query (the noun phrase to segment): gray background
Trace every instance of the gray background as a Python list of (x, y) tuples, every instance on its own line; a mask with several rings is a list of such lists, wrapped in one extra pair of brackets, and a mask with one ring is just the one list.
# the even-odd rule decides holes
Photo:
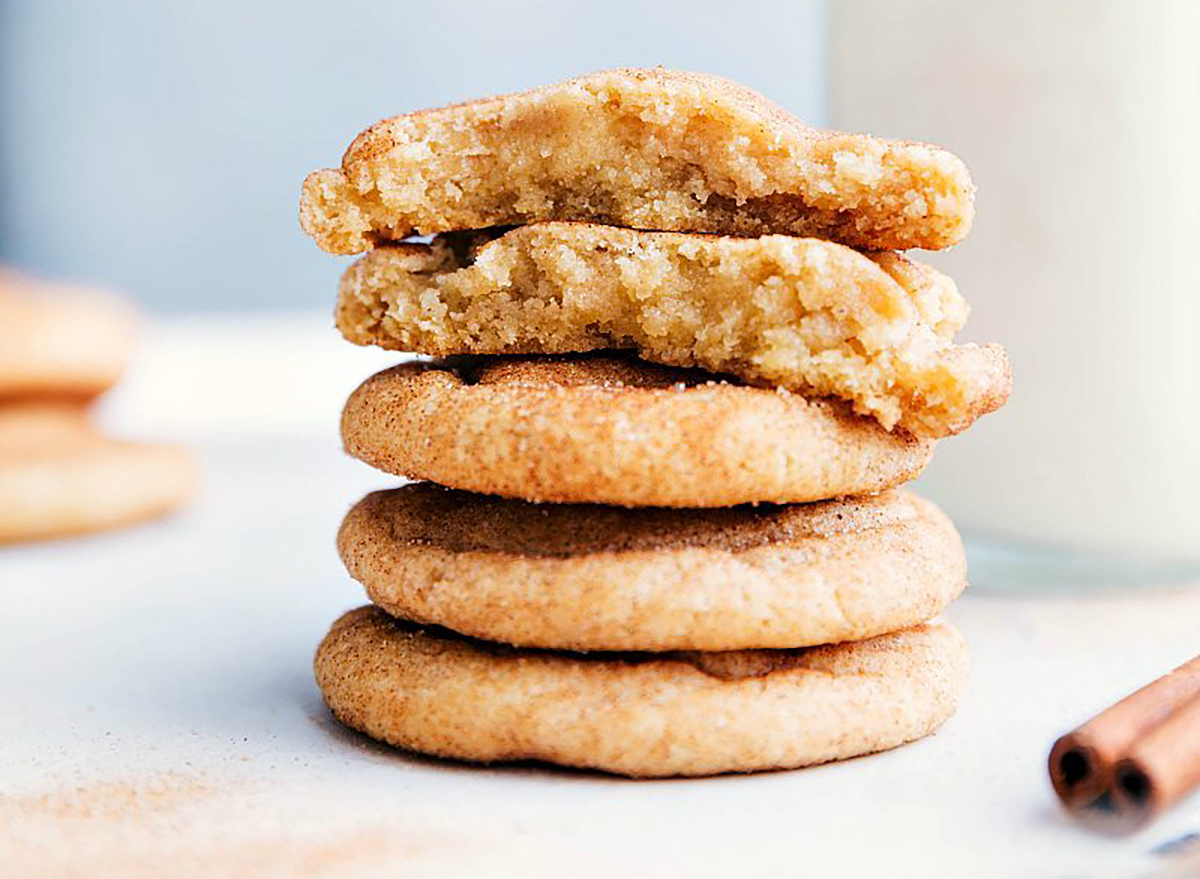
[(363, 0), (339, 3), (225, 0), (191, 3), (0, 0), (0, 259), (39, 273), (92, 279), (124, 291), (154, 311), (329, 306), (340, 266), (300, 233), (295, 217), (300, 181), (310, 169), (335, 164), (357, 131), (384, 116), (487, 94), (519, 89), (606, 67), (656, 64), (719, 73), (752, 85), (809, 122), (825, 121), (825, 9), (821, 0), (737, 3), (681, 0), (654, 3), (509, 0), (464, 0), (430, 5)]

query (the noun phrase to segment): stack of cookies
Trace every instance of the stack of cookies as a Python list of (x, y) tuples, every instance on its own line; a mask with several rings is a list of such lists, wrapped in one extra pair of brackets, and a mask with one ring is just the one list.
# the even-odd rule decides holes
[(316, 653), (317, 681), (334, 715), (353, 728), (408, 750), (475, 761), (534, 759), (637, 776), (695, 775), (801, 766), (890, 748), (930, 733), (953, 712), (966, 678), (965, 645), (937, 615), (966, 585), (965, 559), (954, 527), (932, 503), (895, 488), (922, 472), (937, 442), (1005, 402), (1011, 381), (1002, 348), (953, 343), (968, 311), (952, 281), (895, 250), (946, 247), (967, 234), (974, 191), (962, 162), (937, 147), (811, 129), (745, 87), (713, 77), (654, 69), (603, 72), (528, 92), (387, 119), (357, 137), (337, 170), (316, 171), (303, 184), (301, 225), (327, 252), (365, 254), (342, 278), (336, 318), (349, 341), (438, 357), (403, 363), (368, 379), (347, 402), (341, 427), (348, 452), (384, 472), (422, 481), (367, 496), (347, 515), (338, 537), (341, 557), (373, 602), (338, 619)]
[(90, 404), (118, 380), (130, 355), (134, 336), (133, 313), (123, 301), (97, 291), (37, 281), (10, 270), (0, 271), (0, 544), (70, 536), (112, 528), (164, 514), (186, 501), (195, 490), (195, 465), (186, 451), (176, 446), (118, 441), (102, 435), (90, 417)]

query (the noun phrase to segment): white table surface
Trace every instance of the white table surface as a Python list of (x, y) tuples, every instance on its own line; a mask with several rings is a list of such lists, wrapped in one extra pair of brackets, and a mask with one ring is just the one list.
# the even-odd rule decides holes
[(172, 876), (817, 876), (1027, 877), (1192, 876), (1200, 874), (1200, 841), (1155, 850), (1200, 828), (1200, 797), (1134, 837), (1111, 839), (1077, 828), (1060, 814), (1045, 778), (1044, 759), (1052, 739), (1113, 699), (1200, 651), (1200, 590), (1139, 590), (1078, 597), (975, 590), (949, 613), (972, 644), (974, 673), (962, 710), (936, 736), (893, 752), (802, 771), (700, 780), (638, 782), (531, 766), (478, 768), (400, 755), (337, 727), (323, 707), (311, 677), (311, 651), (336, 614), (364, 600), (337, 560), (332, 541), (341, 515), (361, 494), (390, 480), (340, 455), (336, 437), (337, 409), (356, 381), (395, 357), (341, 344), (323, 314), (163, 321), (153, 326), (130, 377), (102, 414), (128, 435), (186, 438), (196, 447), (207, 477), (203, 497), (173, 519), (99, 537), (0, 550), (0, 876)]

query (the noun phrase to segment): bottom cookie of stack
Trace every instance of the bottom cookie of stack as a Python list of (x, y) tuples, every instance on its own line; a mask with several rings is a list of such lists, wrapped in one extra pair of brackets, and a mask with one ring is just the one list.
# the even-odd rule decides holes
[(966, 648), (953, 628), (930, 620), (959, 595), (965, 584), (965, 561), (958, 534), (936, 505), (907, 492), (789, 505), (764, 504), (712, 509), (617, 508), (594, 504), (535, 504), (419, 483), (368, 495), (345, 516), (338, 542), (343, 561), (377, 607), (359, 608), (338, 621), (317, 652), (316, 674), (327, 703), (344, 723), (391, 744), (429, 754), (479, 761), (534, 759), (643, 777), (791, 768), (887, 749), (930, 733), (953, 712), (966, 679)]
[(316, 652), (316, 680), (331, 710), (344, 724), (395, 746), (437, 756), (477, 761), (533, 759), (638, 777), (693, 776), (799, 767), (888, 749), (931, 733), (954, 712), (967, 675), (966, 647), (959, 633), (946, 623), (933, 622), (857, 642), (796, 649), (700, 652), (579, 654), (499, 645), (409, 623), (369, 605), (350, 612), (337, 621)]

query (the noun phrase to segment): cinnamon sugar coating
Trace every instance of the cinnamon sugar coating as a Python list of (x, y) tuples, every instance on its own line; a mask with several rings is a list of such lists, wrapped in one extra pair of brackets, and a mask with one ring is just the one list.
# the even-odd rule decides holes
[(708, 651), (793, 647), (862, 639), (923, 622), (942, 610), (965, 586), (966, 567), (961, 541), (948, 519), (932, 503), (905, 492), (796, 505), (750, 505), (713, 509), (620, 508), (597, 505), (532, 504), (419, 483), (368, 495), (345, 516), (337, 543), (349, 573), (364, 586), (371, 601), (396, 616), (445, 627), (470, 636), (517, 645), (571, 650)]
[(931, 458), (934, 444), (899, 431), (887, 432), (875, 420), (852, 414), (845, 404), (750, 386), (697, 370), (669, 368), (610, 353), (556, 357), (458, 358), (439, 363), (409, 362), (368, 378), (348, 399), (341, 421), (346, 451), (378, 469), (455, 488), (534, 501), (602, 503), (623, 506), (715, 507), (758, 502), (790, 503), (877, 492), (915, 478)]
[(960, 634), (945, 623), (932, 623), (858, 642), (795, 650), (657, 654), (619, 653), (575, 654), (504, 647), (397, 620), (375, 607), (362, 607), (339, 618), (317, 650), (314, 664), (318, 684), (331, 710), (344, 724), (395, 746), (432, 755), (480, 762), (533, 759), (638, 777), (695, 776), (798, 767), (887, 749), (929, 734), (952, 714), (967, 680), (967, 654)]

